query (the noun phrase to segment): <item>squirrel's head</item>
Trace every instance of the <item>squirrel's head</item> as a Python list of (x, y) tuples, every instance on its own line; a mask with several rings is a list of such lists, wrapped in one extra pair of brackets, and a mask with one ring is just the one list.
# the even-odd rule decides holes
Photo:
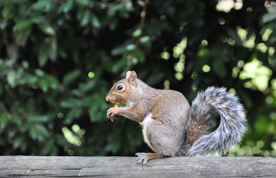
[(115, 83), (110, 90), (106, 97), (106, 101), (113, 103), (120, 104), (126, 104), (127, 101), (130, 97), (134, 88), (135, 88), (138, 86), (137, 75), (135, 71), (127, 71), (126, 76), (125, 78)]

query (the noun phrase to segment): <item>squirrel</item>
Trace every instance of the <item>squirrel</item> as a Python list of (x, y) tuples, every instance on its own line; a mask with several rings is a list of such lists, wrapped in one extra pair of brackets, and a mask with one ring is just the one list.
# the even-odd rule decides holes
[[(191, 108), (185, 96), (178, 91), (170, 90), (154, 89), (138, 79), (135, 71), (127, 71), (125, 78), (115, 83), (106, 96), (106, 101), (117, 104), (127, 104), (123, 107), (115, 106), (108, 109), (106, 114), (108, 119), (112, 121), (118, 116), (122, 116), (141, 124), (144, 141), (155, 153), (136, 153), (137, 159), (137, 163), (142, 164), (147, 164), (148, 160), (160, 157), (187, 156), (199, 156), (218, 151), (224, 155), (228, 153), (229, 147), (241, 141), (241, 139), (245, 132), (246, 117), (245, 110), (238, 97), (232, 93), (227, 92), (225, 88), (209, 87), (204, 91), (198, 93), (195, 99), (192, 103)], [(217, 112), (220, 117), (220, 122), (217, 128), (213, 132), (209, 122), (215, 119), (211, 117)]]

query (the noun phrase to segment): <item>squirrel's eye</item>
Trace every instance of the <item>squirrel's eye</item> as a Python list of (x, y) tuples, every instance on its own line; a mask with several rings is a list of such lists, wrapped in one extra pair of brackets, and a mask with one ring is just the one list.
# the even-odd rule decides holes
[(118, 85), (117, 88), (118, 91), (122, 90), (124, 88), (123, 85)]

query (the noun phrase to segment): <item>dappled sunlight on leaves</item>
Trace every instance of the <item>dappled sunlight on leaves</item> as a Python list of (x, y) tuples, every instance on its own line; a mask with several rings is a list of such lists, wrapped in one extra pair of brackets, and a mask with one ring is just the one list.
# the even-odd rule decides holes
[(276, 29), (275, 7), (266, 8), (261, 1), (224, 0), (212, 1), (174, 0), (149, 1), (143, 21), (140, 15), (146, 3), (128, 0), (120, 1), (100, 1), (78, 0), (54, 1), (48, 0), (38, 1), (0, 0), (0, 116), (0, 148), (3, 155), (15, 154), (32, 155), (133, 155), (138, 151), (151, 151), (143, 142), (140, 124), (119, 117), (113, 124), (106, 119), (106, 110), (113, 105), (105, 102), (105, 96), (114, 82), (124, 77), (127, 70), (136, 70), (139, 78), (154, 88), (177, 90), (184, 94), (191, 104), (196, 93), (212, 85), (225, 87), (239, 96), (247, 111), (248, 119), (247, 132), (242, 142), (231, 150), (230, 156), (276, 156), (276, 73)]

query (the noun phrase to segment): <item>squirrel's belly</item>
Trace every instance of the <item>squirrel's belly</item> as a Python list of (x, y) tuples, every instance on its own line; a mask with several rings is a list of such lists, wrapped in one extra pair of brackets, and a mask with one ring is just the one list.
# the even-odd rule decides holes
[(152, 113), (148, 113), (143, 120), (142, 124), (142, 128), (144, 129), (142, 129), (144, 141), (149, 145), (149, 148), (150, 146), (152, 150), (153, 149), (151, 144), (149, 136), (150, 136), (147, 132), (147, 128), (152, 121)]

